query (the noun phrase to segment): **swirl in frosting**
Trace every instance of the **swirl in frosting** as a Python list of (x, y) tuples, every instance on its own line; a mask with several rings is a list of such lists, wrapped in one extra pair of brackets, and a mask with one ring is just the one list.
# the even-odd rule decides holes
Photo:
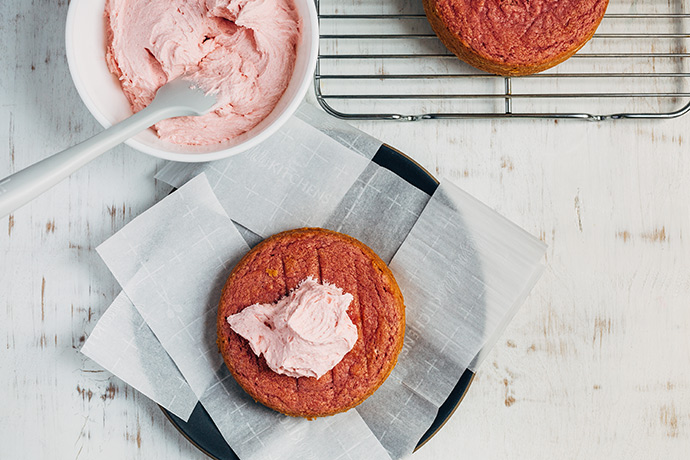
[(251, 348), (257, 356), (263, 355), (267, 364), (274, 372), (293, 377), (321, 377), (338, 364), (356, 343), (358, 336), (357, 328), (347, 314), (347, 310), (353, 299), (352, 295), (329, 283), (320, 284), (313, 278), (309, 277), (302, 281), (297, 288), (273, 304), (254, 304), (227, 318), (228, 322), (233, 330), (248, 341)]
[(232, 139), (256, 126), (274, 109), (288, 85), (295, 65), (298, 44), (301, 39), (301, 21), (293, 0), (106, 0), (105, 13), (107, 36), (106, 60), (110, 71), (119, 78), (122, 88), (134, 112), (141, 110), (152, 101), (158, 89), (167, 82), (183, 75), (205, 90), (217, 94), (218, 102), (214, 111), (200, 117), (180, 117), (161, 121), (154, 126), (158, 134), (164, 140), (180, 144), (213, 144)]

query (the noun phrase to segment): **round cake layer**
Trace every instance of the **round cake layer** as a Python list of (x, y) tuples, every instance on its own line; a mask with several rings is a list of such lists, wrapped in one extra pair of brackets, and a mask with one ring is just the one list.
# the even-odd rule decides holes
[(486, 0), (482, 1), (468, 0), (423, 0), (425, 10), (432, 27), (443, 43), (461, 59), (482, 70), (501, 75), (524, 75), (542, 71), (564, 61), (575, 53), (592, 37), (604, 15), (609, 0)]
[[(233, 270), (223, 290), (218, 313), (218, 344), (228, 368), (239, 384), (256, 400), (284, 414), (311, 418), (329, 415), (348, 410), (360, 403), (375, 391), (388, 376), (395, 365), (403, 343), (405, 323), (403, 298), (392, 273), (383, 261), (366, 245), (347, 235), (319, 228), (304, 228), (280, 233), (265, 240), (248, 253)], [(255, 303), (272, 303), (286, 295), (307, 277), (335, 285), (354, 297), (347, 313), (357, 327), (358, 337), (354, 346), (334, 368), (319, 379), (311, 377), (289, 377), (272, 371), (267, 365), (264, 358), (253, 353), (247, 341), (233, 331), (226, 318)]]

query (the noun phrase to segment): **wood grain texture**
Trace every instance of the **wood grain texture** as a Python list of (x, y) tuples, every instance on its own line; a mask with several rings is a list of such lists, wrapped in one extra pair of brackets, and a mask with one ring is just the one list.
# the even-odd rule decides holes
[[(456, 457), (491, 459), (580, 458), (686, 458), (690, 448), (690, 198), (690, 118), (672, 120), (598, 123), (539, 121), (437, 121), (412, 124), (361, 122), (356, 126), (410, 154), (435, 175), (449, 179), (549, 244), (546, 273), (478, 374), (460, 409), (436, 437), (411, 458), (419, 460)], [(78, 353), (78, 349), (119, 289), (93, 248), (168, 192), (151, 178), (162, 162), (121, 146), (81, 170), (49, 192), (0, 222), (0, 383), (0, 442), (3, 458), (187, 459), (204, 457), (171, 427), (155, 405)], [(63, 38), (67, 1), (1, 1), (0, 7), (0, 178), (93, 134), (101, 129), (78, 98), (67, 71)]]

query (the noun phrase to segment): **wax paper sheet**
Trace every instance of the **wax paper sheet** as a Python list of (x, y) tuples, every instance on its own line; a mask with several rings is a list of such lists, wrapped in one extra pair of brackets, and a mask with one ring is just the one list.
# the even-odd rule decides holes
[[(442, 182), (430, 200), (390, 263), (406, 302), (406, 341), (398, 363), (387, 383), (391, 389), (378, 392), (358, 408), (361, 415), (393, 457), (400, 457), (409, 452), (429, 427), (438, 408), (446, 399), (466, 369), (475, 369), (480, 363), (476, 356), (500, 334), (541, 273), (545, 245), (450, 183)], [(388, 418), (384, 423), (380, 414), (388, 412)]]
[(327, 136), (340, 143), (351, 151), (356, 153), (370, 160), (377, 152), (383, 142), (361, 131), (342, 121), (330, 116), (325, 115), (323, 111), (306, 102), (301, 105), (296, 113), (297, 117), (320, 131)]
[(215, 382), (202, 398), (202, 403), (228, 443), (240, 458), (261, 460), (268, 459), (282, 460), (287, 459), (303, 460), (342, 459), (358, 460), (362, 459), (383, 460), (391, 458), (355, 409), (342, 414), (310, 421), (305, 419), (285, 416), (253, 401), (236, 382), (226, 367), (222, 366), (218, 371)]
[(188, 419), (197, 403), (197, 398), (172, 360), (134, 306), (124, 293), (120, 293), (103, 315), (82, 348), (81, 352), (157, 403), (184, 420)]
[(233, 221), (233, 223), (249, 247), (252, 248), (263, 240), (263, 238), (245, 227)]
[(215, 328), (218, 303), (222, 287), (230, 270), (248, 249), (247, 244), (225, 213), (210, 188), (205, 176), (200, 175), (135, 219), (96, 249), (99, 253), (127, 295), (176, 364), (196, 395), (200, 397), (213, 379), (215, 370), (221, 365), (222, 359), (218, 353)]
[(405, 181), (389, 170), (371, 162), (361, 174), (347, 193), (322, 226), (337, 231), (345, 233), (367, 243), (381, 259), (388, 263), (402, 243), (429, 199), (428, 195)]
[(321, 225), (369, 163), (368, 159), (350, 150), (313, 127), (297, 118), (291, 118), (284, 127), (262, 144), (244, 153), (217, 162), (191, 165), (173, 164), (162, 169), (155, 177), (177, 188), (191, 177), (204, 172), (223, 207), (235, 222), (264, 237), (286, 230), (300, 227)]
[[(390, 265), (406, 298), (407, 322), (405, 345), (393, 374), (375, 394), (343, 419), (353, 430), (366, 424), (393, 459), (409, 454), (466, 368), (476, 369), (489, 346), (493, 344), (539, 276), (544, 245), (449, 183), (443, 183), (431, 198), (391, 172), (367, 160), (376, 143), (359, 132), (308, 108), (304, 110), (262, 148), (234, 157), (232, 161), (201, 165), (174, 165), (164, 168), (157, 178), (184, 189), (199, 178), (183, 184), (200, 171), (209, 176), (210, 186), (227, 215), (237, 226), (228, 225), (245, 248), (234, 259), (246, 253), (246, 245), (278, 231), (308, 225), (323, 226), (351, 234), (376, 250)], [(247, 400), (223, 366), (217, 367), (203, 344), (201, 353), (186, 354), (173, 348), (169, 337), (182, 335), (189, 321), (167, 322), (169, 330), (157, 332), (160, 327), (150, 323), (140, 302), (160, 303), (163, 312), (178, 297), (187, 297), (182, 286), (167, 287), (166, 278), (150, 279), (140, 268), (154, 266), (166, 273), (172, 260), (161, 256), (165, 264), (153, 264), (146, 258), (134, 265), (114, 256), (127, 252), (128, 237), (114, 242), (104, 258), (192, 387), (229, 443), (245, 457), (262, 443), (273, 447), (301, 432), (302, 439), (322, 438), (339, 426), (305, 422), (297, 428), (286, 430), (282, 417)], [(225, 266), (208, 264), (190, 274), (185, 263), (175, 277), (189, 277), (220, 292), (219, 271), (225, 277), (232, 265), (226, 262)], [(165, 213), (167, 224), (152, 218), (148, 227), (188, 228), (174, 238), (188, 243), (197, 241), (193, 226), (178, 224), (183, 212), (174, 213), (172, 205)], [(171, 239), (144, 227), (143, 246), (160, 246), (163, 253), (175, 247)], [(210, 360), (199, 381), (192, 383), (186, 371), (203, 365), (198, 354)], [(208, 331), (198, 330), (194, 337), (211, 333), (215, 339), (215, 318), (202, 309)], [(133, 292), (139, 284), (148, 297)], [(329, 457), (343, 455), (342, 451), (330, 451)], [(240, 421), (251, 420), (245, 428)], [(209, 290), (202, 297), (213, 297)]]

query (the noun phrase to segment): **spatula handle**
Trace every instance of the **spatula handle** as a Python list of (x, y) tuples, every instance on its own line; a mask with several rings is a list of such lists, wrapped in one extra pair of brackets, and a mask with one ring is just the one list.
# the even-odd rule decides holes
[(38, 162), (0, 181), (0, 218), (14, 211), (67, 177), (82, 166), (96, 158), (100, 155), (161, 120), (176, 114), (170, 113), (171, 109), (150, 104), (150, 106), (93, 137), (83, 142)]

